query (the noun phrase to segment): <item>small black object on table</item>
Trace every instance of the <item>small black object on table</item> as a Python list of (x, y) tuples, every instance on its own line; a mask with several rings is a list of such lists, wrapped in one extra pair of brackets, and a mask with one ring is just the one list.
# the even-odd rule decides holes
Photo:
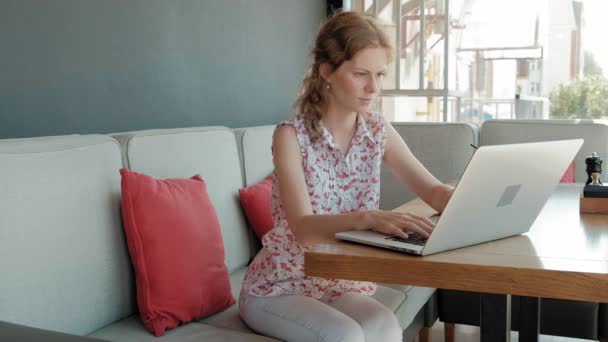
[(596, 152), (593, 152), (591, 156), (585, 159), (586, 166), (586, 170), (588, 177), (583, 190), (583, 195), (580, 199), (580, 212), (585, 213), (608, 214), (608, 186), (604, 186), (601, 181), (601, 166), (603, 162), (602, 158), (598, 156)]

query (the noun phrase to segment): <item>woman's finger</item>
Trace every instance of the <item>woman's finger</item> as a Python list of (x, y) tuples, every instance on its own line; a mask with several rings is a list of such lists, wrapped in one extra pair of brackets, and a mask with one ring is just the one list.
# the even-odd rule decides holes
[(436, 226), (435, 225), (435, 223), (431, 220), (429, 218), (416, 215), (413, 215), (411, 216), (419, 220), (423, 221), (432, 227)]
[(421, 227), (415, 222), (411, 220), (410, 220), (404, 223), (405, 229), (416, 233), (421, 236), (427, 239), (430, 235), (430, 233), (425, 230), (425, 229)]
[(416, 218), (412, 219), (417, 225), (423, 229), (429, 234), (431, 234), (434, 228), (434, 226), (430, 224), (423, 220), (415, 219)]
[(400, 237), (401, 238), (406, 239), (409, 237), (406, 232), (405, 232), (397, 226), (393, 224), (388, 224), (386, 230), (382, 232), (387, 235)]
[(404, 214), (401, 220), (402, 224), (406, 225), (406, 229), (409, 229), (408, 222), (413, 222), (416, 227), (413, 228), (418, 227), (424, 230), (425, 233), (421, 234), (423, 236), (428, 237), (432, 232), (434, 228), (434, 224), (429, 220), (417, 215), (411, 214)]

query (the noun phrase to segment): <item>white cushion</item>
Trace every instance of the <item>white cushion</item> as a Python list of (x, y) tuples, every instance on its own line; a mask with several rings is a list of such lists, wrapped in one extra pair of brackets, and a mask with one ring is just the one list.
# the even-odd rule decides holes
[(203, 127), (187, 129), (174, 129), (134, 132), (115, 135), (123, 147), (124, 158), (130, 169), (161, 179), (190, 177), (195, 174), (200, 174), (206, 183), (209, 195), (218, 215), (224, 240), (226, 263), (230, 272), (247, 264), (251, 254), (249, 236), (238, 198), (238, 189), (243, 187), (242, 177), (236, 139), (232, 129), (217, 127)]
[(268, 342), (277, 340), (259, 335), (240, 332), (235, 330), (220, 328), (204, 324), (192, 322), (168, 331), (161, 337), (155, 337), (153, 334), (146, 330), (138, 316), (131, 316), (99, 330), (88, 336), (116, 342), (216, 342), (250, 342)]
[(112, 137), (97, 135), (46, 137), (0, 141), (0, 263), (0, 320), (51, 330), (75, 334), (85, 334), (135, 312), (134, 281), (120, 218), (120, 177), (118, 171), (122, 166), (118, 143)]
[(245, 182), (246, 186), (250, 186), (259, 182), (271, 174), (274, 168), (272, 158), (272, 135), (276, 126), (260, 126), (242, 129), (241, 143), (243, 154), (243, 165), (245, 177)]

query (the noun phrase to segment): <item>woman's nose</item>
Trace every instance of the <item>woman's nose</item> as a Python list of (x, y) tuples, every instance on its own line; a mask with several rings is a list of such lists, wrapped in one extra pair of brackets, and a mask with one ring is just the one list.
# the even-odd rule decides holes
[(367, 84), (366, 90), (371, 93), (377, 93), (379, 90), (379, 80), (374, 77), (371, 77)]

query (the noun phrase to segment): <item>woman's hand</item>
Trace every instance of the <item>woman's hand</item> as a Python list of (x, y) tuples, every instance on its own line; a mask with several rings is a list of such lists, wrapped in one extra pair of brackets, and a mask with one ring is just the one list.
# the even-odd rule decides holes
[(366, 212), (367, 216), (367, 228), (387, 235), (400, 237), (406, 239), (408, 236), (405, 231), (413, 232), (427, 239), (434, 228), (434, 223), (427, 218), (409, 213), (402, 213), (390, 211), (375, 210)]

